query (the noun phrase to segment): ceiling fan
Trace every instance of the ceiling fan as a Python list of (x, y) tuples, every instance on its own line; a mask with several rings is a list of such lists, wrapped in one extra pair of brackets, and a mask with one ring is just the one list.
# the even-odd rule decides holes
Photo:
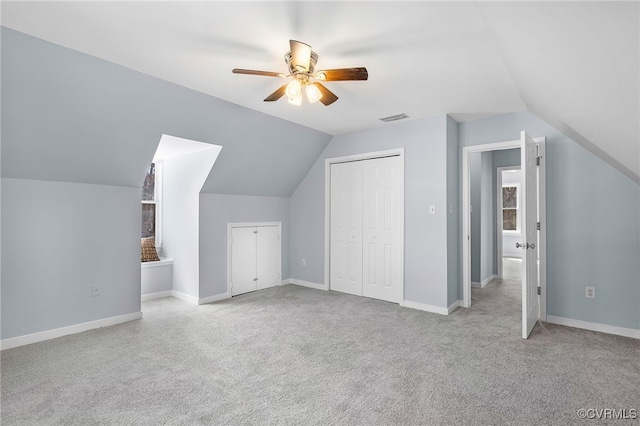
[(321, 102), (327, 107), (338, 99), (336, 95), (324, 86), (320, 81), (368, 80), (368, 74), (367, 69), (363, 67), (322, 70), (314, 73), (318, 57), (316, 53), (311, 50), (311, 46), (296, 40), (290, 40), (290, 51), (285, 54), (284, 59), (288, 66), (289, 74), (274, 72), (233, 68), (232, 73), (284, 78), (292, 77), (291, 81), (279, 88), (263, 100), (269, 102), (276, 101), (286, 94), (292, 104), (301, 105), (303, 87), (310, 103)]

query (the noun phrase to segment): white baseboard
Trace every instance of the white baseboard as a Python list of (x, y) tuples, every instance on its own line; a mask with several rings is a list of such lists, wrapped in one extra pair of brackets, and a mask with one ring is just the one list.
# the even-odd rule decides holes
[(230, 296), (228, 292), (224, 293), (210, 296), (198, 299), (198, 304), (201, 305), (210, 303), (230, 298)]
[(456, 300), (455, 302), (448, 307), (448, 313), (446, 314), (451, 314), (453, 311), (459, 307), (463, 306), (463, 301), (461, 300)]
[(172, 290), (171, 295), (176, 298), (190, 303), (196, 305), (198, 305), (199, 299), (196, 297), (174, 290)]
[(562, 325), (577, 328), (623, 336), (638, 339), (640, 339), (640, 330), (621, 327), (572, 319), (547, 315), (547, 322), (554, 324)]
[(404, 300), (401, 305), (401, 306), (405, 307), (424, 311), (444, 315), (450, 314), (448, 308), (439, 307), (410, 301)]
[(321, 290), (327, 290), (324, 284), (321, 284), (302, 280), (296, 279), (289, 279), (282, 282), (288, 281), (287, 283), (314, 289)]
[(499, 277), (497, 275), (493, 274), (488, 277), (480, 283), (476, 282), (471, 282), (471, 286), (474, 287), (483, 288), (490, 282), (494, 279)]
[(5, 339), (0, 341), (0, 349), (4, 350), (17, 347), (40, 342), (68, 335), (75, 334), (90, 330), (114, 325), (135, 320), (141, 319), (143, 315), (141, 311), (135, 313), (127, 314), (73, 325), (46, 331)]
[(160, 298), (168, 297), (172, 296), (172, 291), (168, 290), (170, 291), (165, 291), (147, 294), (141, 295), (141, 301), (147, 301)]

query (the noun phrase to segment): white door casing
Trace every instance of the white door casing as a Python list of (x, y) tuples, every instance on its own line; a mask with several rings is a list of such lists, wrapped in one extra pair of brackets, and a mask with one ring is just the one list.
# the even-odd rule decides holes
[(400, 221), (398, 205), (401, 200), (398, 175), (400, 158), (397, 156), (363, 161), (363, 237), (363, 296), (397, 303), (401, 301), (399, 271), (402, 267), (399, 247), (401, 243), (400, 234), (398, 228)]
[[(462, 271), (463, 307), (471, 307), (471, 290), (470, 267), (471, 252), (470, 229), (470, 153), (501, 150), (521, 147), (521, 140), (508, 141), (462, 147), (462, 232), (461, 236), (462, 254)], [(538, 168), (538, 219), (540, 226), (536, 246), (539, 258), (539, 273), (538, 278), (541, 294), (539, 298), (539, 317), (541, 321), (546, 321), (546, 180), (545, 137), (537, 137), (532, 139), (537, 145), (537, 150), (540, 161)]]
[(538, 170), (537, 163), (538, 151), (536, 143), (525, 131), (521, 131), (521, 180), (520, 199), (521, 227), (523, 239), (521, 246), (522, 252), (522, 338), (527, 339), (539, 318), (540, 312), (538, 289), (538, 257), (539, 245), (537, 225), (538, 219)]
[(332, 290), (362, 296), (362, 165), (360, 161), (331, 164), (331, 222), (330, 281)]

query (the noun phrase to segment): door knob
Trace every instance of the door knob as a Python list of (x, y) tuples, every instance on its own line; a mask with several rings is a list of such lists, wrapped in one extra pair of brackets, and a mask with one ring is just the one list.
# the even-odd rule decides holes
[(515, 244), (516, 248), (525, 248), (524, 245), (524, 244), (517, 243)]

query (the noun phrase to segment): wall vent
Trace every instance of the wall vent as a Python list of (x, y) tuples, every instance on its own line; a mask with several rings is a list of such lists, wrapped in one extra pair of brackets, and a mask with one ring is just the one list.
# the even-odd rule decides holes
[(398, 114), (381, 118), (379, 120), (383, 121), (384, 122), (388, 122), (395, 121), (408, 118), (410, 117), (404, 113), (400, 113), (402, 114)]

